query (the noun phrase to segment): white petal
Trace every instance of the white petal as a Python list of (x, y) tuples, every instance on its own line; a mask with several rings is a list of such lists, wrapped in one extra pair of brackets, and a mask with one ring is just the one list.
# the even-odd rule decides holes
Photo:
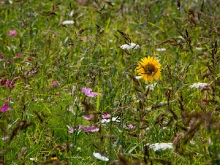
[(69, 14), (70, 17), (72, 17), (74, 13), (72, 10)]
[(136, 76), (135, 78), (138, 80), (142, 78), (141, 76)]
[(94, 151), (93, 155), (94, 157), (100, 160), (105, 161), (109, 161), (109, 158), (106, 157), (101, 155), (100, 153), (95, 153)]
[(130, 50), (131, 49), (135, 49), (139, 48), (139, 45), (134, 43), (129, 43), (131, 44), (125, 44), (120, 46), (121, 49), (125, 49)]

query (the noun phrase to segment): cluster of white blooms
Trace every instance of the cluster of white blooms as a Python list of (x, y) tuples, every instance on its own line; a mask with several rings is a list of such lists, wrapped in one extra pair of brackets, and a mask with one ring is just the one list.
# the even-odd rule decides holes
[(173, 143), (157, 143), (151, 144), (147, 143), (146, 145), (150, 147), (149, 148), (153, 149), (155, 151), (164, 150), (169, 149), (173, 149)]
[(146, 88), (146, 89), (150, 89), (148, 90), (153, 91), (155, 86), (156, 86), (156, 83), (152, 83), (154, 84), (147, 85)]
[(131, 49), (135, 49), (139, 48), (139, 45), (134, 43), (128, 43), (130, 44), (125, 44), (120, 46), (121, 49), (125, 49), (130, 50)]
[(94, 151), (93, 155), (94, 157), (100, 160), (105, 161), (109, 161), (109, 158), (106, 157), (101, 155), (100, 153), (95, 153)]
[(118, 117), (112, 117), (112, 119), (104, 119), (101, 120), (101, 124), (105, 124), (110, 122), (112, 120), (112, 122), (120, 122), (120, 118)]
[(166, 48), (157, 48), (156, 51), (161, 52), (166, 51)]
[(200, 88), (204, 88), (209, 86), (210, 85), (206, 83), (202, 83), (198, 82), (200, 83), (195, 83), (189, 86), (191, 88), (198, 88), (196, 89)]
[(74, 23), (74, 21), (72, 20), (65, 20), (67, 21), (63, 21), (62, 24), (63, 25), (75, 24)]

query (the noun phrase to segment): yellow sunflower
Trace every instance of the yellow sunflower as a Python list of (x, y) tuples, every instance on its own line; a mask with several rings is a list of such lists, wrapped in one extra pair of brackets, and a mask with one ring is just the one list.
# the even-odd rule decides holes
[(138, 65), (136, 69), (138, 74), (146, 81), (151, 82), (155, 79), (158, 79), (160, 77), (161, 73), (161, 68), (160, 70), (161, 65), (158, 60), (154, 57), (147, 56), (149, 57), (144, 57), (139, 63), (138, 61)]

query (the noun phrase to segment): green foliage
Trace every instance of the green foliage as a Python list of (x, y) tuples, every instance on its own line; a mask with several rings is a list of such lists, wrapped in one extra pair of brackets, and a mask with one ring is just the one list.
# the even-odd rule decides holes
[[(0, 138), (8, 136), (6, 140), (0, 140), (0, 164), (75, 164), (79, 165), (92, 164), (161, 164), (220, 164), (220, 143), (219, 139), (220, 81), (220, 58), (219, 54), (220, 16), (219, 3), (213, 0), (205, 1), (190, 0), (186, 1), (178, 1), (168, 0), (164, 1), (104, 0), (99, 0), (83, 2), (73, 1), (47, 1), (31, 0), (19, 1), (3, 1), (0, 5), (0, 67), (0, 107), (7, 103), (11, 110), (0, 113)], [(155, 56), (160, 61), (162, 70), (160, 79), (150, 84), (136, 78), (137, 74), (135, 69), (139, 60), (147, 56)], [(149, 146), (155, 143), (173, 143), (173, 150), (155, 151)], [(78, 125), (88, 126), (96, 126), (100, 131), (87, 133), (79, 129)], [(89, 87), (98, 94), (95, 98), (87, 97), (81, 90), (85, 87)], [(131, 42), (138, 44), (141, 48), (128, 50), (121, 49), (120, 46)], [(107, 162), (99, 160), (93, 156), (94, 151), (109, 158)], [(102, 115), (108, 111), (112, 118), (109, 123), (103, 123)], [(197, 82), (208, 83), (205, 87), (196, 89), (189, 86)], [(93, 119), (89, 121), (84, 119), (84, 115), (93, 115)], [(18, 34), (14, 36), (9, 35), (9, 30), (16, 30)], [(75, 22), (72, 24), (63, 24), (67, 20)], [(134, 125), (137, 129), (129, 129), (128, 125)], [(73, 133), (68, 132), (70, 127), (74, 128)], [(149, 85), (154, 85), (154, 89), (150, 90)], [(21, 57), (16, 56), (21, 53)]]

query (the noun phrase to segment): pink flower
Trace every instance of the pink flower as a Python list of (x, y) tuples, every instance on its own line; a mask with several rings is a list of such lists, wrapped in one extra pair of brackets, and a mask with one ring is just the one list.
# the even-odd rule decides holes
[(17, 34), (18, 34), (16, 30), (11, 30), (10, 29), (9, 34), (11, 37), (17, 36)]
[(93, 115), (84, 115), (83, 118), (87, 120), (91, 120), (93, 117)]
[(82, 88), (82, 92), (84, 92), (86, 96), (90, 97), (94, 97), (99, 93), (95, 92), (92, 92), (92, 89), (90, 88)]
[(135, 126), (131, 124), (130, 124), (126, 127), (129, 129), (134, 129), (132, 130), (136, 129), (136, 126)]
[(102, 115), (102, 119), (110, 119), (111, 117), (111, 116), (107, 111), (106, 113)]
[(9, 108), (7, 103), (5, 103), (2, 107), (0, 112), (2, 112), (3, 114), (3, 112), (11, 110), (10, 106)]
[(98, 132), (99, 130), (99, 128), (94, 126), (88, 126), (84, 127), (83, 131), (86, 132)]
[(8, 84), (9, 80), (5, 78), (1, 80), (1, 85), (3, 86), (7, 84)]
[(21, 58), (21, 54), (17, 54), (17, 57), (20, 58)]
[(6, 136), (1, 139), (4, 141), (6, 140), (10, 137)]
[(51, 84), (49, 85), (53, 85), (54, 87), (58, 87), (56, 86), (60, 85), (58, 81), (54, 81), (49, 83)]
[(78, 130), (83, 130), (85, 132), (98, 132), (99, 130), (99, 128), (94, 126), (85, 126), (85, 127), (81, 125), (79, 125), (78, 128)]
[(73, 127), (69, 127), (69, 131), (68, 131), (71, 135), (74, 131), (74, 128)]
[(3, 54), (0, 54), (0, 58), (4, 57), (3, 56)]
[(78, 130), (83, 130), (85, 128), (81, 125), (79, 125), (78, 128)]
[(7, 85), (8, 85), (9, 88), (12, 89), (16, 86), (15, 85), (16, 80), (20, 78), (21, 77), (16, 77), (11, 81), (6, 78), (5, 77), (2, 81), (1, 79), (1, 84), (2, 86)]

